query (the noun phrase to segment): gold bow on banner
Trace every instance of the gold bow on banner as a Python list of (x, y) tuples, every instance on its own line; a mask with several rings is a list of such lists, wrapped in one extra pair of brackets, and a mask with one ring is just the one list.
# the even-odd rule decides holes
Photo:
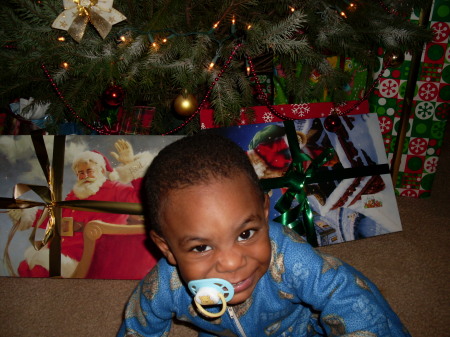
[(90, 21), (103, 39), (108, 35), (113, 25), (127, 19), (124, 15), (112, 7), (113, 5), (113, 0), (63, 0), (64, 10), (55, 20), (51, 26), (54, 28), (65, 30), (70, 34), (75, 41), (80, 42), (83, 37), (87, 24)]
[[(142, 206), (138, 203), (115, 202), (84, 200), (61, 201), (63, 176), (65, 143), (65, 136), (54, 136), (53, 162), (50, 164), (43, 136), (41, 135), (33, 135), (31, 137), (37, 157), (46, 179), (48, 185), (44, 186), (25, 184), (16, 184), (14, 189), (13, 198), (6, 198), (0, 197), (0, 208), (5, 209), (23, 209), (41, 206), (45, 207), (43, 212), (37, 223), (33, 228), (30, 238), (32, 245), (38, 250), (50, 243), (50, 276), (60, 276), (60, 254), (61, 250), (60, 241), (60, 234), (61, 208), (66, 208), (87, 211), (123, 214), (142, 215)], [(34, 191), (42, 200), (42, 202), (18, 199), (22, 195), (30, 190)], [(49, 220), (46, 227), (44, 236), (42, 240), (36, 240), (36, 231), (47, 217)], [(7, 256), (8, 247), (13, 235), (17, 228), (13, 228), (9, 237), (7, 245), (5, 249), (5, 255)]]

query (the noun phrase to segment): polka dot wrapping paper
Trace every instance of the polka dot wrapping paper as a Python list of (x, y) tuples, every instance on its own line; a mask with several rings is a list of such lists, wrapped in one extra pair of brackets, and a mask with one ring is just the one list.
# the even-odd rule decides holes
[[(397, 195), (421, 198), (430, 197), (434, 177), (437, 169), (441, 147), (450, 107), (450, 0), (436, 0), (433, 5), (428, 25), (432, 28), (435, 34), (433, 40), (426, 45), (422, 54), (412, 105), (411, 113), (405, 134), (404, 145), (401, 151), (400, 164), (395, 185), (395, 191)], [(370, 97), (370, 112), (377, 112), (388, 159), (392, 160), (394, 154), (396, 141), (399, 133), (401, 115), (409, 73), (411, 69), (411, 55), (405, 54), (405, 60), (397, 67), (388, 68), (384, 73), (376, 89)], [(411, 20), (418, 20), (417, 16), (413, 13)]]

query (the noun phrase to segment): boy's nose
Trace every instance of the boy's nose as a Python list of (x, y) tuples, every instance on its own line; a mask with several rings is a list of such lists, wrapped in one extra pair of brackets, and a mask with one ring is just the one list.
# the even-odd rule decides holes
[(233, 249), (233, 248), (226, 251), (221, 252), (217, 260), (217, 271), (221, 273), (226, 273), (235, 271), (245, 265), (245, 257), (239, 249)]

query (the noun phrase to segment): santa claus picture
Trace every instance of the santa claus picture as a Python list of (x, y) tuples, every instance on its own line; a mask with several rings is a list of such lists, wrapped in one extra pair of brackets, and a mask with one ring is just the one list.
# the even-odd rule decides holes
[[(158, 151), (168, 143), (175, 140), (175, 137), (141, 136), (67, 136), (66, 141), (63, 192), (66, 200), (75, 200), (140, 203), (140, 184), (145, 171)], [(3, 265), (0, 271), (0, 275), (28, 277), (49, 277), (49, 244), (38, 250), (26, 239), (34, 227), (38, 227), (38, 231), (44, 231), (47, 225), (48, 219), (42, 219), (42, 208), (33, 208), (4, 210), (0, 215), (0, 248), (3, 252)], [(87, 223), (93, 220), (99, 220), (108, 224), (123, 225), (133, 225), (142, 223), (142, 217), (134, 215), (109, 213), (63, 208), (61, 223), (61, 278), (71, 278), (83, 254), (83, 231)], [(5, 164), (1, 170), (4, 182), (0, 190), (0, 196), (9, 196), (15, 183), (43, 184), (30, 136), (0, 136), (0, 159)], [(46, 146), (52, 147), (53, 136), (45, 136)], [(155, 258), (149, 262), (156, 263)]]

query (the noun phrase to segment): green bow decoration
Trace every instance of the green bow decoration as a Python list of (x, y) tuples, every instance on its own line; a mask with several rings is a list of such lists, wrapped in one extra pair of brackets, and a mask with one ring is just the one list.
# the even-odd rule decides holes
[[(60, 272), (60, 236), (61, 208), (67, 208), (87, 211), (138, 215), (142, 215), (142, 206), (138, 203), (115, 202), (78, 200), (68, 201), (61, 201), (65, 145), (65, 136), (54, 136), (54, 142), (53, 161), (51, 166), (50, 164), (43, 136), (40, 134), (31, 136), (36, 155), (45, 176), (47, 182), (47, 186), (24, 184), (16, 184), (14, 189), (13, 198), (6, 198), (0, 197), (0, 208), (5, 209), (22, 209), (43, 206), (45, 208), (30, 236), (30, 241), (34, 247), (38, 250), (50, 243), (50, 276), (59, 276)], [(42, 202), (18, 199), (19, 197), (30, 190), (34, 191), (42, 200)], [(46, 227), (44, 236), (42, 240), (36, 240), (36, 231), (48, 216), (49, 220)], [(5, 250), (5, 256), (8, 260), (8, 248), (14, 234), (17, 230), (17, 225), (11, 230)]]
[[(317, 169), (331, 159), (335, 152), (333, 148), (326, 149), (318, 157), (313, 160), (306, 154), (301, 152), (293, 121), (283, 121), (284, 125), (289, 147), (291, 153), (292, 161), (286, 173), (281, 177), (265, 179), (261, 179), (261, 184), (264, 190), (268, 190), (276, 188), (286, 187), (287, 190), (276, 203), (275, 208), (281, 215), (273, 220), (278, 222), (294, 230), (301, 235), (305, 235), (307, 240), (312, 246), (317, 247), (318, 243), (315, 230), (312, 211), (306, 194), (305, 187), (308, 183), (311, 183), (314, 176), (317, 176)], [(305, 171), (303, 166), (304, 161), (312, 161)], [(294, 200), (297, 200), (298, 205), (292, 207)]]

